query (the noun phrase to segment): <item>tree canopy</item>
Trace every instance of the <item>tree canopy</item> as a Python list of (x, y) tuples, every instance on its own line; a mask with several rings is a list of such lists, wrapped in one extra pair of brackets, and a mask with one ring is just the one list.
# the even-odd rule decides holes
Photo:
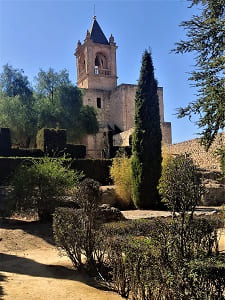
[(162, 137), (160, 124), (159, 101), (157, 91), (157, 82), (154, 76), (154, 70), (151, 55), (148, 51), (145, 51), (142, 60), (142, 65), (135, 100), (135, 121), (134, 132), (132, 142), (132, 158), (131, 162), (132, 168), (132, 194), (135, 205), (140, 208), (156, 208), (159, 203), (159, 197), (157, 189), (158, 182), (161, 174), (161, 164), (162, 160), (161, 151), (161, 143)]
[(0, 93), (0, 127), (10, 127), (12, 133), (13, 143), (22, 146), (28, 147), (31, 140), (34, 143), (37, 130), (44, 128), (63, 128), (67, 130), (68, 141), (72, 143), (78, 141), (83, 135), (96, 133), (98, 130), (98, 122), (96, 116), (97, 113), (93, 107), (87, 107), (82, 105), (82, 95), (80, 90), (70, 82), (68, 72), (64, 70), (57, 72), (51, 68), (47, 71), (41, 70), (35, 78), (36, 82), (36, 87), (32, 89), (27, 77), (23, 75), (23, 71), (15, 69), (7, 65), (3, 67), (3, 71), (0, 75), (1, 90)]
[(63, 87), (70, 85), (71, 83), (69, 79), (69, 75), (67, 70), (65, 69), (64, 69), (59, 72), (55, 72), (54, 69), (50, 68), (49, 67), (49, 71), (45, 71), (41, 69), (40, 70), (38, 74), (35, 78), (36, 83), (36, 88), (37, 92), (43, 96), (47, 96), (53, 103), (55, 91), (60, 88)]
[(28, 100), (26, 99), (32, 96), (32, 89), (27, 77), (27, 76), (23, 75), (24, 71), (23, 70), (15, 69), (11, 66), (7, 64), (3, 66), (3, 71), (0, 75), (0, 85), (1, 91), (4, 95), (9, 97), (20, 96), (23, 101), (24, 101)]
[(197, 88), (197, 97), (195, 101), (191, 102), (184, 108), (178, 108), (178, 117), (181, 118), (185, 116), (191, 116), (196, 113), (199, 117), (197, 124), (201, 132), (203, 145), (209, 148), (218, 132), (225, 128), (225, 107), (224, 103), (225, 99), (225, 28), (225, 0), (187, 0), (191, 2), (191, 7), (195, 5), (200, 5), (201, 10), (199, 15), (193, 15), (189, 21), (184, 21), (180, 24), (186, 31), (187, 40), (182, 40), (176, 44), (175, 53), (180, 53), (193, 52), (195, 55), (195, 65), (190, 75), (189, 80), (191, 80), (193, 86)]

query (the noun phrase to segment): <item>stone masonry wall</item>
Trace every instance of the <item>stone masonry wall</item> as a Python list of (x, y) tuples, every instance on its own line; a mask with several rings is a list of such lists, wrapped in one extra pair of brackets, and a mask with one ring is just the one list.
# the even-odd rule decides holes
[(200, 139), (198, 138), (179, 143), (171, 145), (168, 145), (169, 152), (172, 154), (177, 154), (188, 153), (199, 167), (206, 170), (207, 171), (211, 172), (215, 171), (216, 172), (220, 172), (221, 171), (219, 159), (217, 155), (215, 153), (217, 149), (221, 148), (222, 145), (225, 146), (225, 132), (218, 134), (214, 142), (210, 148), (208, 152), (206, 152), (204, 148), (200, 143)]

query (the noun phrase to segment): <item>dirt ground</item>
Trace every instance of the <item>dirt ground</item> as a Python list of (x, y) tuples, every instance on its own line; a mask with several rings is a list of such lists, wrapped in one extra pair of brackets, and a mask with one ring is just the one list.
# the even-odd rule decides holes
[[(124, 299), (117, 294), (98, 284), (92, 279), (86, 275), (74, 271), (70, 260), (65, 256), (60, 255), (54, 244), (52, 236), (52, 230), (50, 224), (42, 224), (36, 221), (16, 219), (11, 219), (3, 222), (0, 226), (0, 299), (9, 300), (53, 300), (62, 300), (66, 299), (81, 300), (115, 300)], [(132, 211), (122, 212), (127, 219), (148, 218), (159, 216), (167, 217), (169, 212), (147, 211), (137, 211)], [(220, 241), (220, 250), (225, 251), (225, 230), (223, 230)], [(199, 208), (198, 214), (209, 214), (213, 213), (214, 209)]]
[(60, 256), (58, 251), (54, 245), (52, 238), (51, 227), (47, 224), (41, 224), (38, 222), (32, 222), (13, 220), (7, 222), (0, 225), (0, 299), (11, 300), (9, 299), (18, 300), (16, 299), (27, 300), (35, 299), (42, 300), (61, 300), (65, 299), (84, 300), (116, 300), (123, 299), (117, 294), (108, 290), (104, 287), (99, 285), (86, 275), (77, 272), (73, 270), (70, 260), (65, 256)]

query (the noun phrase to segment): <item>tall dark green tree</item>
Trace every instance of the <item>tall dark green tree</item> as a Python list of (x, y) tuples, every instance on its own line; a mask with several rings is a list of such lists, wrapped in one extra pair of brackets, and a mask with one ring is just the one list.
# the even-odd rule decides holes
[(199, 5), (199, 15), (193, 15), (189, 21), (182, 22), (181, 25), (186, 31), (187, 39), (176, 43), (176, 47), (173, 51), (183, 54), (191, 52), (195, 54), (195, 65), (189, 79), (198, 91), (196, 100), (188, 104), (187, 107), (178, 109), (178, 117), (190, 116), (196, 114), (200, 117), (197, 122), (203, 143), (208, 150), (219, 130), (225, 128), (225, 47), (225, 0), (187, 0), (191, 3), (191, 7), (195, 5)]
[(157, 189), (158, 183), (161, 173), (161, 164), (162, 160), (161, 149), (161, 143), (162, 137), (160, 124), (159, 101), (157, 91), (157, 82), (154, 76), (154, 69), (152, 61), (151, 54), (146, 50), (143, 55), (142, 60), (142, 65), (135, 100), (135, 125), (132, 146), (132, 153), (133, 153), (131, 165), (132, 165), (132, 193), (135, 206), (139, 208), (156, 208), (159, 204), (159, 195)]

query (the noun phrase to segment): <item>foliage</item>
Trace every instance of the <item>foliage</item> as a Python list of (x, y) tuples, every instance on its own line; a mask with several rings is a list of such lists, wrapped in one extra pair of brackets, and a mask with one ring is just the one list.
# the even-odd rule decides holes
[(83, 106), (80, 111), (80, 118), (81, 126), (84, 132), (88, 134), (94, 134), (98, 132), (99, 128), (99, 126), (97, 120), (97, 113), (94, 107), (88, 106)]
[(11, 97), (5, 96), (0, 92), (0, 127), (6, 127), (10, 128), (12, 135), (12, 141), (14, 145), (18, 145), (24, 147), (28, 147), (31, 141), (34, 141), (34, 137), (37, 129), (37, 117), (36, 112), (34, 109), (31, 101), (25, 103), (21, 100), (20, 96)]
[(40, 219), (43, 220), (51, 218), (51, 214), (53, 213), (56, 206), (58, 205), (57, 202), (62, 201), (64, 196), (67, 194), (69, 189), (74, 188), (82, 177), (82, 174), (69, 169), (69, 166), (65, 166), (66, 162), (68, 165), (68, 160), (64, 158), (53, 158), (45, 157), (42, 159), (36, 160), (32, 160), (32, 165), (29, 166), (24, 164), (17, 169), (11, 181), (13, 189), (10, 195), (10, 202), (14, 204), (11, 209), (14, 211), (25, 211), (35, 209), (38, 213)]
[(23, 75), (24, 71), (23, 70), (15, 69), (11, 66), (7, 64), (3, 66), (3, 71), (0, 75), (0, 89), (4, 96), (8, 97), (12, 97), (19, 96), (23, 103), (25, 103), (32, 95), (32, 89), (28, 80), (27, 76)]
[(182, 40), (176, 44), (176, 48), (172, 51), (179, 53), (193, 52), (195, 55), (195, 61), (196, 63), (189, 79), (196, 88), (198, 92), (196, 101), (188, 103), (187, 107), (178, 109), (178, 116), (179, 118), (196, 114), (200, 117), (196, 125), (201, 129), (202, 141), (208, 150), (219, 130), (225, 128), (225, 107), (223, 103), (225, 96), (225, 90), (224, 86), (225, 82), (224, 76), (225, 70), (224, 41), (225, 29), (225, 0), (191, 0), (192, 6), (201, 4), (200, 15), (195, 15), (188, 21), (181, 22), (181, 26), (187, 31), (187, 41)]
[[(180, 246), (180, 236), (176, 229), (177, 224), (173, 220), (163, 219), (133, 221), (108, 224), (104, 225), (103, 229), (104, 235), (101, 246), (105, 253), (105, 263), (111, 272), (109, 279), (114, 287), (121, 295), (130, 299), (220, 299), (225, 299), (215, 297), (221, 295), (225, 288), (225, 281), (224, 277), (225, 271), (225, 261), (223, 255), (214, 255), (218, 245), (216, 233), (216, 229), (222, 226), (220, 219), (214, 218), (209, 219), (201, 218), (196, 218), (192, 223), (186, 235), (186, 243), (182, 249)], [(136, 225), (140, 227), (136, 231)], [(208, 294), (212, 298), (207, 298)], [(201, 274), (200, 270), (204, 270)]]
[(122, 201), (121, 205), (123, 208), (127, 208), (132, 203), (131, 192), (131, 159), (126, 157), (125, 155), (121, 155), (123, 156), (116, 157), (113, 159), (111, 168), (110, 169), (110, 175), (114, 183), (116, 192)]
[(164, 167), (164, 165), (165, 167), (168, 161), (171, 156), (171, 155), (168, 149), (167, 145), (164, 144), (162, 147), (162, 170)]
[(37, 84), (36, 88), (38, 93), (37, 101), (35, 105), (38, 115), (38, 128), (63, 128), (67, 129), (68, 135), (68, 140), (73, 142), (86, 134), (93, 134), (98, 132), (98, 124), (96, 116), (97, 116), (95, 109), (92, 107), (86, 106), (82, 106), (82, 95), (79, 89), (71, 84), (68, 76), (68, 72), (64, 70), (57, 72), (50, 68), (48, 71), (41, 70), (36, 78)]
[[(85, 268), (89, 270), (92, 269), (95, 263), (94, 256), (96, 244), (98, 223), (96, 221), (98, 214), (98, 206), (100, 198), (99, 189), (99, 184), (95, 181), (91, 179), (86, 179), (81, 182), (75, 196), (75, 200), (80, 204), (80, 209), (76, 210), (70, 209), (57, 209), (54, 215), (53, 224), (54, 237), (58, 246), (67, 253), (73, 264), (76, 269), (80, 269)], [(86, 263), (82, 262), (81, 254), (84, 254), (86, 258)]]
[(1, 87), (0, 96), (0, 127), (10, 127), (12, 134), (12, 143), (24, 147), (29, 147), (31, 142), (35, 145), (35, 136), (38, 129), (44, 128), (63, 128), (67, 129), (69, 142), (73, 142), (80, 139), (86, 134), (95, 134), (98, 130), (98, 124), (96, 110), (92, 107), (82, 107), (82, 96), (81, 91), (70, 82), (68, 73), (65, 69), (56, 73), (51, 67), (48, 71), (40, 70), (36, 79), (36, 90), (32, 90), (27, 77), (22, 74), (22, 70), (13, 69), (10, 65), (3, 66), (3, 71), (0, 75), (0, 83)]
[(154, 77), (154, 68), (152, 62), (151, 54), (145, 50), (142, 60), (142, 65), (135, 100), (135, 125), (132, 143), (132, 152), (133, 154), (131, 163), (132, 167), (132, 194), (135, 205), (139, 208), (154, 208), (158, 206), (159, 202), (159, 197), (157, 187), (161, 172), (161, 143), (162, 137), (160, 125), (159, 105), (159, 101), (157, 93), (157, 82)]
[(65, 69), (64, 69), (57, 73), (51, 67), (47, 72), (41, 69), (40, 70), (36, 78), (35, 78), (37, 85), (36, 83), (36, 88), (37, 92), (43, 96), (47, 96), (51, 101), (53, 104), (55, 93), (55, 91), (60, 87), (64, 87), (70, 85), (69, 75), (67, 70)]
[(177, 212), (181, 213), (182, 217), (186, 212), (190, 210), (192, 216), (196, 206), (200, 201), (201, 197), (203, 193), (203, 187), (201, 183), (200, 175), (198, 171), (191, 158), (186, 155), (181, 154), (174, 157), (171, 156), (167, 161), (162, 170), (162, 175), (159, 182), (159, 191), (162, 196), (162, 200), (166, 205), (173, 213), (173, 216)]

